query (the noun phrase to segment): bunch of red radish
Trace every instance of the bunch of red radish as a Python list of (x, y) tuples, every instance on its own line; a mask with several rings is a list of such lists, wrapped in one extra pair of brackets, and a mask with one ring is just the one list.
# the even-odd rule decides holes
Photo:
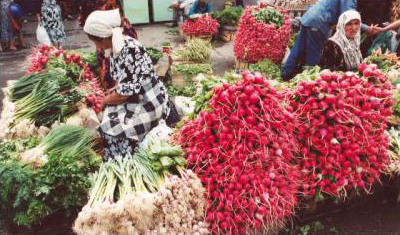
[(43, 44), (34, 49), (30, 57), (30, 65), (26, 73), (27, 75), (31, 74), (35, 72), (41, 72), (44, 70), (49, 59), (49, 54), (51, 54), (55, 49), (56, 48)]
[(312, 82), (299, 82), (294, 93), (294, 98), (291, 102), (291, 106), (299, 121), (296, 132), (301, 148), (302, 158), (299, 165), (307, 183), (303, 184), (303, 189), (305, 193), (315, 196), (326, 194), (337, 196), (346, 196), (346, 189), (357, 188), (362, 189), (368, 192), (374, 182), (379, 182), (379, 178), (389, 162), (388, 150), (389, 146), (389, 140), (385, 133), (387, 126), (387, 119), (392, 113), (391, 107), (394, 103), (391, 91), (392, 85), (386, 81), (385, 76), (373, 65), (362, 64), (359, 71), (365, 75), (362, 79), (354, 73), (348, 72), (341, 75), (326, 70), (321, 73), (319, 78)]
[(205, 15), (194, 19), (189, 19), (184, 22), (181, 27), (183, 32), (187, 35), (190, 36), (200, 37), (201, 36), (210, 36), (215, 35), (218, 29), (219, 25), (217, 21), (210, 16), (209, 15)]
[(289, 17), (284, 10), (277, 9), (284, 15), (284, 22), (280, 28), (276, 28), (275, 24), (266, 24), (260, 21), (257, 21), (252, 12), (260, 9), (264, 7), (271, 7), (260, 4), (259, 6), (252, 6), (247, 8), (240, 19), (237, 33), (234, 42), (234, 50), (235, 56), (239, 61), (256, 62), (264, 59), (268, 59), (278, 64), (282, 61), (291, 35), (291, 27)]
[(88, 104), (92, 106), (93, 110), (97, 113), (101, 112), (101, 106), (103, 101), (104, 95), (104, 93), (97, 79), (93, 73), (87, 65), (84, 70), (83, 77), (86, 81), (81, 82), (79, 86), (80, 90), (84, 92), (86, 96), (86, 100)]
[(32, 54), (31, 59), (31, 64), (27, 71), (27, 74), (44, 71), (47, 67), (49, 61), (62, 57), (64, 61), (67, 66), (73, 64), (77, 65), (80, 69), (81, 78), (79, 79), (80, 83), (79, 87), (81, 91), (85, 93), (87, 103), (97, 112), (101, 112), (101, 106), (104, 94), (99, 83), (97, 78), (93, 72), (87, 64), (83, 60), (81, 56), (77, 53), (73, 52), (69, 53), (64, 50), (59, 50), (53, 47), (45, 45), (41, 45), (36, 48)]
[(297, 202), (296, 195), (299, 185), (299, 170), (291, 164), (298, 149), (296, 140), (293, 134), (296, 124), (296, 118), (281, 105), (284, 101), (284, 96), (280, 94), (259, 74), (255, 75), (243, 72), (243, 80), (233, 85), (226, 84), (216, 89), (210, 104), (211, 112), (202, 111), (195, 120), (186, 122), (175, 138), (187, 155), (188, 167), (192, 168), (198, 175), (206, 189), (207, 211), (206, 221), (210, 224), (210, 228), (213, 234), (245, 234), (251, 232), (259, 233), (276, 231), (284, 226), (284, 221), (291, 216)]

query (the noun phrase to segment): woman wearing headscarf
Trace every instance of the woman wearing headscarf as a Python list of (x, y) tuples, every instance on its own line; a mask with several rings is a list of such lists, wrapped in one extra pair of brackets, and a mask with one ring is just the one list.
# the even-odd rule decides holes
[(43, 0), (42, 6), (41, 8), (40, 15), (38, 15), (38, 19), (46, 30), (47, 33), (51, 41), (51, 43), (59, 48), (61, 48), (66, 39), (66, 34), (64, 28), (62, 17), (61, 9), (59, 5), (57, 4), (56, 0)]
[[(97, 0), (96, 9), (97, 10), (110, 10), (119, 9), (122, 21), (122, 27), (124, 31), (124, 34), (134, 38), (138, 40), (137, 34), (135, 30), (126, 17), (124, 17), (122, 9), (122, 5), (121, 5), (119, 0)], [(110, 75), (109, 62), (108, 58), (105, 57), (104, 52), (101, 48), (97, 48), (97, 57), (101, 71), (102, 84), (105, 89), (107, 89), (113, 86), (114, 82)]]
[(16, 50), (13, 29), (11, 24), (11, 20), (9, 16), (9, 8), (12, 1), (10, 0), (0, 0), (0, 10), (1, 30), (1, 42), (3, 50), (7, 51), (8, 50)]
[(116, 84), (114, 88), (108, 90), (102, 104), (103, 108), (103, 118), (99, 130), (104, 145), (103, 156), (104, 160), (118, 156), (125, 156), (131, 153), (138, 142), (142, 141), (146, 134), (157, 125), (162, 118), (168, 120), (173, 105), (169, 100), (165, 87), (155, 74), (153, 69), (151, 60), (145, 49), (139, 41), (128, 35), (124, 34), (121, 26), (122, 20), (118, 9), (107, 11), (96, 11), (90, 14), (85, 23), (84, 30), (95, 44), (98, 48), (102, 48), (110, 57), (110, 73)]
[(362, 55), (360, 49), (360, 38), (361, 16), (356, 10), (350, 10), (343, 13), (339, 18), (337, 26), (337, 30), (335, 34), (330, 38), (328, 40), (324, 47), (320, 64), (321, 67), (327, 69), (341, 71), (357, 71), (359, 65), (362, 61)]

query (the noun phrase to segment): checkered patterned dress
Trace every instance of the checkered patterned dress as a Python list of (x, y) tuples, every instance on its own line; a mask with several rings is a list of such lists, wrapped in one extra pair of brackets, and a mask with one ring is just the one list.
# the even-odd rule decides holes
[[(103, 119), (100, 128), (100, 133), (105, 141), (108, 143), (104, 152), (110, 157), (114, 157), (122, 153), (124, 147), (131, 145), (125, 141), (140, 142), (151, 129), (158, 125), (158, 120), (168, 118), (170, 110), (170, 104), (165, 87), (155, 74), (153, 69), (151, 60), (144, 48), (138, 41), (126, 35), (126, 44), (118, 56), (114, 58), (110, 57), (110, 69), (111, 77), (117, 81), (118, 85), (115, 91), (121, 95), (128, 96), (131, 98), (124, 103), (117, 105), (107, 105), (103, 113)], [(117, 144), (122, 146), (114, 146)]]

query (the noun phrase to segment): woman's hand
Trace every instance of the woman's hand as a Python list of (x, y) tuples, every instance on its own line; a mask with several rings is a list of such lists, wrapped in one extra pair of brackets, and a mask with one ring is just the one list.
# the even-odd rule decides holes
[(105, 93), (106, 96), (109, 95), (114, 92), (118, 85), (115, 86), (107, 90)]
[(107, 105), (117, 105), (125, 102), (131, 97), (127, 96), (121, 95), (118, 93), (114, 91), (112, 91), (112, 92), (104, 97), (101, 107), (102, 111)]

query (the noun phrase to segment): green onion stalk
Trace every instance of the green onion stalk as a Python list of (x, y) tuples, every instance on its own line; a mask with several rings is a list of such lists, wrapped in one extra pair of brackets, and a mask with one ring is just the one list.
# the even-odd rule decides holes
[(62, 96), (58, 94), (59, 89), (59, 85), (55, 82), (48, 82), (41, 79), (36, 85), (32, 92), (28, 95), (20, 100), (16, 102), (16, 108), (15, 119), (16, 123), (24, 119), (27, 119), (35, 122), (38, 115), (42, 112), (44, 112), (54, 107), (62, 105), (64, 101)]

